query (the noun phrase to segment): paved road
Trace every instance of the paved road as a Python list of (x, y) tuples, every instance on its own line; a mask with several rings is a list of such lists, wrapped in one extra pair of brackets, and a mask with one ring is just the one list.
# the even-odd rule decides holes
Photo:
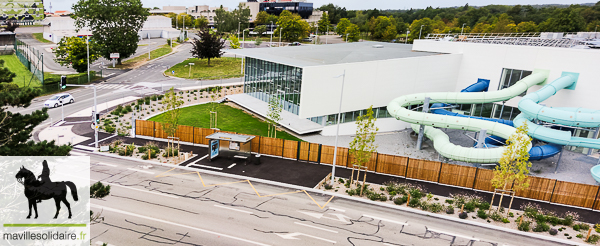
[[(445, 235), (432, 238), (430, 234), (425, 237), (425, 226), (465, 237), (456, 239), (455, 244), (466, 245), (472, 237), (480, 241), (472, 245), (556, 245), (552, 243), (478, 227), (351, 201), (269, 185), (197, 173), (188, 173), (157, 166), (147, 169), (142, 168), (147, 164), (96, 155), (92, 155), (91, 182), (101, 181), (111, 185), (111, 195), (102, 200), (92, 199), (92, 211), (101, 211), (105, 221), (92, 226), (92, 243), (105, 242), (116, 246), (127, 245), (325, 245), (449, 245), (453, 237)], [(235, 166), (231, 168), (249, 168), (242, 166)]]

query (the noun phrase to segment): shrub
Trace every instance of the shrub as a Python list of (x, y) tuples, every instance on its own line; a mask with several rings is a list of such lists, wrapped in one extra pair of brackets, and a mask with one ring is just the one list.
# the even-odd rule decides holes
[(532, 230), (535, 232), (544, 232), (549, 230), (550, 229), (549, 225), (544, 222), (536, 222), (536, 225), (534, 229)]
[(476, 204), (473, 202), (467, 202), (469, 203), (465, 203), (464, 210), (466, 210), (468, 212), (474, 212), (476, 207)]
[(535, 216), (536, 222), (541, 223), (545, 223), (547, 221), (547, 217), (545, 215), (541, 214), (538, 214)]
[(411, 202), (414, 197), (416, 199), (414, 200), (419, 200), (421, 198), (425, 195), (423, 191), (419, 189), (415, 188), (410, 188), (409, 192), (411, 196)]
[(477, 217), (484, 219), (487, 219), (488, 217), (488, 216), (484, 210), (478, 210), (477, 213)]
[(146, 105), (150, 105), (150, 97), (145, 97), (144, 100), (144, 104)]
[(490, 203), (486, 202), (484, 202), (478, 205), (479, 209), (484, 210), (488, 210), (490, 207)]
[(577, 234), (576, 237), (579, 238), (583, 238), (583, 234)]
[(502, 221), (504, 223), (510, 223), (510, 222), (507, 218), (503, 218)]
[(413, 207), (413, 208), (418, 206), (420, 205), (419, 200), (420, 199), (413, 198), (411, 195), (411, 198), (409, 202), (408, 206)]
[(138, 152), (141, 153), (148, 151), (146, 150), (148, 149), (144, 146), (140, 146), (139, 148), (138, 146)]
[(132, 112), (133, 110), (131, 105), (127, 105), (125, 108), (125, 111), (128, 112)]
[(530, 223), (532, 222), (528, 221), (524, 221), (519, 225), (518, 226), (518, 230), (527, 232), (530, 231)]
[(555, 235), (559, 234), (558, 233), (558, 230), (553, 228), (549, 230), (549, 234), (554, 236)]
[(580, 223), (579, 226), (580, 229), (584, 231), (588, 231), (590, 228), (590, 226), (588, 224), (584, 223)]
[(373, 201), (378, 200), (380, 200), (380, 197), (381, 195), (377, 193), (372, 192), (368, 193), (370, 192), (366, 192), (369, 194), (366, 194), (367, 198), (368, 198)]
[(444, 209), (443, 205), (442, 205), (438, 203), (434, 203), (432, 204), (431, 204), (429, 208), (431, 212), (435, 213), (439, 213), (440, 212)]
[(380, 187), (380, 190), (383, 191), (386, 189), (384, 187)]
[(600, 224), (596, 224), (595, 227), (594, 226), (596, 232), (600, 233)]
[[(501, 221), (505, 218), (502, 216), (503, 215), (495, 211), (491, 214), (490, 213), (490, 218), (495, 221)], [(485, 210), (484, 210), (482, 211), (487, 211)]]
[(386, 198), (388, 197), (383, 194), (382, 195), (381, 193), (380, 198), (379, 200), (384, 202), (387, 201), (388, 198)]
[(197, 97), (194, 97), (194, 100), (197, 100)]
[(429, 201), (433, 198), (433, 194), (431, 193), (429, 193), (426, 195), (427, 201)]
[(397, 205), (401, 205), (407, 202), (407, 197), (405, 196), (401, 196), (403, 197), (399, 197), (395, 199), (394, 198), (394, 203)]
[(106, 125), (105, 128), (106, 132), (110, 133), (114, 133), (116, 131), (115, 127), (114, 127), (110, 125)]
[(334, 187), (328, 183), (325, 183), (324, 186), (325, 189), (328, 190), (332, 189)]
[(524, 212), (525, 216), (531, 218), (536, 218), (536, 216), (541, 209), (538, 204), (528, 203), (526, 204), (521, 206), (521, 208)]
[(554, 216), (547, 216), (548, 221), (551, 225), (555, 226), (559, 224), (560, 224), (560, 219), (558, 217)]
[(450, 199), (446, 199), (445, 202), (449, 204), (453, 204), (454, 202), (454, 200)]
[(459, 218), (462, 219), (466, 219), (468, 216), (469, 215), (465, 212), (463, 212), (459, 214)]
[(590, 243), (591, 244), (595, 244), (600, 240), (600, 236), (596, 234), (594, 234), (590, 236), (586, 242)]
[(576, 225), (573, 225), (573, 229), (576, 231), (579, 231), (580, 230), (580, 226), (578, 224), (574, 224)]
[(569, 236), (569, 234), (568, 233), (564, 233), (564, 236)]
[(448, 206), (446, 209), (446, 213), (449, 214), (453, 214), (455, 213), (454, 208), (452, 205)]
[(355, 195), (355, 191), (353, 190), (347, 190), (346, 193), (347, 191), (348, 195), (352, 196)]
[(419, 204), (420, 208), (424, 211), (428, 211), (430, 210), (430, 206), (427, 202), (423, 202)]
[(343, 179), (341, 178), (339, 178), (338, 181), (338, 183), (344, 183)]
[(509, 217), (514, 217), (514, 216), (513, 212), (509, 212), (509, 216), (508, 214)]
[(165, 153), (163, 153), (163, 157), (167, 157), (167, 153), (169, 157), (176, 156), (178, 156), (179, 152), (178, 154), (178, 149), (170, 147), (165, 149)]
[(388, 193), (392, 196), (395, 196), (396, 195), (396, 191), (392, 191)]
[(573, 222), (579, 219), (579, 215), (577, 213), (573, 212), (567, 212), (563, 217), (563, 221), (562, 219), (561, 224), (568, 226), (570, 226), (574, 223)]

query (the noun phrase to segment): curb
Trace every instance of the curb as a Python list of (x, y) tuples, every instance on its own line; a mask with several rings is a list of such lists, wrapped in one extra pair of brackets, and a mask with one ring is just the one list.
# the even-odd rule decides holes
[(451, 221), (480, 227), (514, 234), (568, 245), (588, 245), (586, 244), (579, 244), (571, 241), (544, 236), (532, 233), (524, 232), (510, 229), (493, 225), (489, 225), (477, 222), (460, 219), (427, 212), (419, 210), (391, 204), (381, 203), (361, 198), (319, 190), (290, 184), (244, 176), (213, 171), (193, 168), (176, 165), (160, 163), (137, 159), (138, 158), (117, 156), (109, 154), (97, 152), (90, 153), (105, 156), (152, 164), (167, 167), (172, 167), (183, 170), (203, 173), (218, 176), (236, 179), (249, 180), (254, 182), (294, 189), (303, 190), (324, 195), (329, 195), (344, 199), (388, 208), (417, 214)]

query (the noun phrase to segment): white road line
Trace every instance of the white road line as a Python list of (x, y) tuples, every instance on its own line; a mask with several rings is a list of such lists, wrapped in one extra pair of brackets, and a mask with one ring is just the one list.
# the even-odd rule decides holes
[(343, 209), (333, 207), (329, 207), (329, 209), (330, 209), (341, 212), (345, 212), (345, 210)]
[(250, 214), (252, 214), (252, 212), (242, 210), (229, 207), (225, 206), (217, 205), (213, 205), (216, 207), (227, 209), (240, 212)]
[(105, 163), (99, 162), (100, 163), (96, 163), (96, 164), (108, 166), (115, 167), (117, 167), (117, 165)]
[[(115, 135), (109, 137), (99, 140), (98, 139), (98, 143), (99, 143), (108, 139), (118, 136), (118, 135), (115, 134)], [(87, 144), (90, 145), (95, 144), (95, 142), (91, 142), (93, 143)]]
[(335, 231), (319, 227), (311, 225), (299, 223), (300, 222), (294, 222), (295, 224), (304, 226), (313, 228), (329, 232), (333, 233), (337, 233), (339, 232)]
[(85, 153), (81, 153), (72, 151), (70, 153), (71, 155), (80, 156), (87, 156), (89, 155)]
[[(144, 192), (152, 194), (159, 195), (171, 198), (175, 198), (176, 199), (180, 197), (176, 196), (154, 192), (146, 190), (138, 189), (129, 187), (116, 184), (108, 182), (104, 182), (112, 186), (117, 187), (124, 188), (137, 191)], [(89, 179), (91, 180), (89, 181), (97, 182), (100, 180)]]
[(108, 77), (114, 75), (116, 73), (111, 73), (107, 75), (104, 77)]
[(189, 166), (193, 167), (197, 167), (206, 168), (218, 170), (223, 170), (223, 168), (221, 168), (215, 167), (202, 165), (196, 164), (192, 165)]
[(229, 169), (235, 166), (237, 164), (235, 163), (231, 164), (229, 167), (228, 165), (228, 169)]
[(378, 217), (376, 217), (369, 215), (363, 214), (364, 217), (367, 217), (372, 218), (378, 220), (385, 221), (397, 224), (404, 225), (408, 225), (408, 223), (400, 222), (391, 220)]
[(131, 168), (126, 168), (129, 170), (139, 172), (151, 174), (154, 174), (154, 172), (147, 171)]
[(208, 154), (204, 156), (199, 159), (196, 163), (208, 157), (209, 155)]
[(261, 243), (241, 238), (220, 233), (194, 227), (189, 226), (168, 221), (132, 213), (108, 207), (91, 204), (90, 206), (100, 209), (113, 212), (136, 217), (155, 221), (161, 223), (168, 224), (198, 231), (211, 234), (236, 240), (257, 245), (266, 246), (270, 246), (267, 244)]

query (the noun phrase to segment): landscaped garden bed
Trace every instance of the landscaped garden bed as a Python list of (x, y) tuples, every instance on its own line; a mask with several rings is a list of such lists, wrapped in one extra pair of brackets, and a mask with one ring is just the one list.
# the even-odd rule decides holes
[(144, 160), (148, 160), (157, 162), (162, 163), (173, 164), (177, 164), (185, 161), (187, 155), (187, 160), (193, 156), (189, 153), (181, 152), (180, 154), (176, 144), (174, 148), (160, 148), (158, 144), (150, 141), (142, 146), (137, 146), (133, 144), (126, 144), (120, 140), (116, 140), (106, 145), (110, 147), (108, 152), (115, 155), (132, 157), (137, 158)]
[[(572, 212), (561, 214), (541, 209), (538, 205), (531, 203), (525, 205), (518, 209), (511, 209), (509, 213), (505, 208), (492, 207), (489, 202), (477, 196), (461, 194), (453, 194), (449, 197), (438, 196), (428, 193), (422, 186), (406, 183), (387, 183), (383, 185), (365, 183), (364, 190), (361, 183), (356, 181), (351, 185), (349, 179), (338, 178), (332, 187), (329, 182), (320, 184), (319, 189), (331, 191), (341, 194), (352, 196), (360, 196), (362, 188), (362, 198), (430, 212), (446, 216), (489, 224), (506, 228), (534, 233), (547, 236), (552, 236), (567, 240), (571, 240), (575, 243), (583, 243), (596, 244), (600, 239), (600, 224), (591, 224), (579, 222), (579, 215)], [(588, 233), (591, 228), (592, 232), (588, 239)]]

